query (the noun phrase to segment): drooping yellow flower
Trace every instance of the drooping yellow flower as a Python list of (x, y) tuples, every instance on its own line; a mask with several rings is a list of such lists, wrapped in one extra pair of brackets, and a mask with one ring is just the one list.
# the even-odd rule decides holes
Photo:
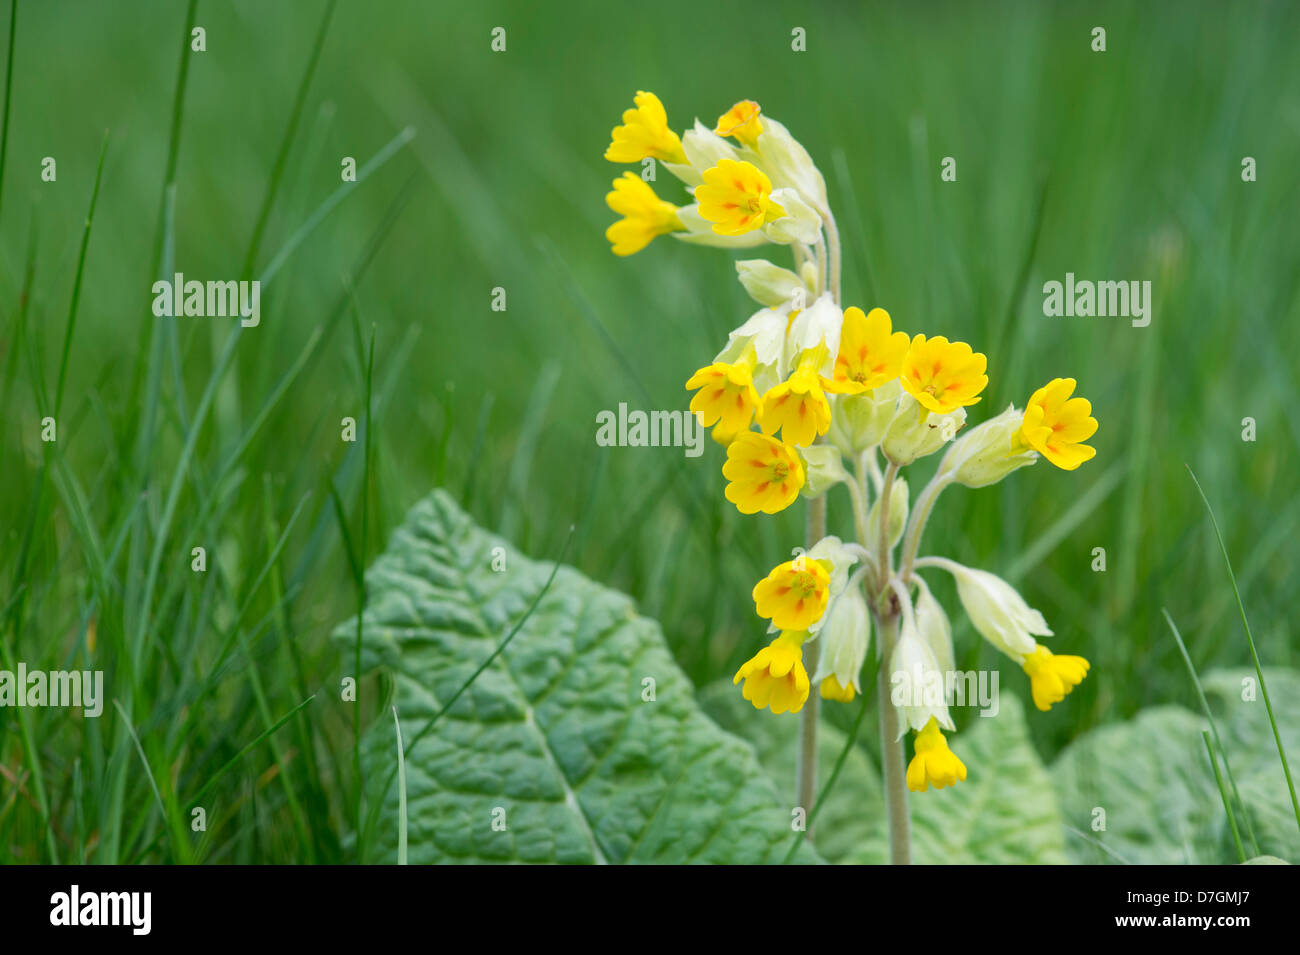
[(805, 470), (796, 452), (778, 440), (750, 431), (742, 431), (727, 447), (727, 459), (721, 471), (728, 482), (723, 495), (744, 514), (764, 513), (775, 514), (794, 502), (805, 482)]
[(1076, 386), (1075, 378), (1056, 378), (1034, 393), (1027, 404), (1020, 433), (1026, 444), (1043, 455), (1053, 464), (1065, 470), (1074, 470), (1095, 455), (1095, 448), (1083, 443), (1098, 430), (1098, 422), (1091, 415), (1091, 404), (1086, 398), (1071, 397)]
[(855, 695), (855, 689), (852, 682), (842, 686), (833, 674), (824, 678), (820, 685), (819, 692), (821, 697), (827, 700), (847, 703), (852, 701)]
[(973, 351), (965, 342), (950, 342), (942, 336), (927, 339), (924, 334), (918, 334), (912, 340), (904, 362), (901, 378), (902, 387), (929, 411), (938, 414), (947, 414), (961, 407), (975, 404), (980, 400), (979, 395), (989, 381), (985, 373), (987, 365), (986, 356)]
[(1089, 662), (1081, 656), (1065, 655), (1055, 655), (1043, 645), (1037, 645), (1034, 651), (1023, 660), (1022, 667), (1031, 680), (1031, 694), (1036, 707), (1043, 712), (1049, 710), (1052, 704), (1062, 701), (1068, 693), (1084, 679), (1090, 667)]
[(865, 315), (860, 308), (853, 306), (845, 309), (838, 354), (834, 368), (833, 377), (838, 393), (856, 394), (873, 389), (899, 377), (910, 346), (910, 337), (904, 332), (893, 332), (889, 313), (880, 308), (874, 308)]
[(822, 386), (829, 383), (818, 374), (817, 368), (821, 361), (814, 350), (786, 380), (773, 386), (764, 394), (758, 410), (758, 423), (765, 434), (774, 435), (780, 430), (784, 443), (797, 447), (808, 447), (818, 437), (828, 432), (831, 422), (831, 408)]
[(809, 696), (810, 681), (802, 660), (802, 644), (808, 634), (801, 632), (783, 632), (766, 647), (739, 668), (733, 679), (733, 685), (744, 681), (741, 695), (759, 709), (769, 706), (775, 715), (787, 712), (798, 713)]
[(690, 402), (690, 410), (698, 415), (703, 426), (710, 427), (716, 424), (724, 435), (732, 435), (749, 428), (759, 397), (753, 383), (753, 370), (757, 359), (755, 350), (751, 344), (735, 363), (716, 362), (696, 371), (686, 384), (686, 390), (698, 390)]
[(750, 163), (729, 159), (721, 159), (717, 164), (702, 174), (703, 183), (694, 190), (700, 216), (711, 223), (713, 232), (722, 235), (742, 235), (759, 228), (767, 221), (787, 215), (785, 209), (771, 199), (772, 186), (767, 174)]
[(629, 171), (613, 182), (613, 191), (607, 194), (606, 201), (611, 209), (624, 217), (606, 229), (606, 237), (612, 244), (612, 251), (619, 256), (631, 255), (643, 249), (657, 236), (684, 229), (674, 205), (658, 198), (651, 187), (635, 174)]
[(932, 716), (928, 723), (916, 736), (914, 742), (914, 756), (909, 764), (906, 774), (906, 782), (909, 790), (916, 792), (926, 792), (932, 783), (938, 790), (966, 780), (967, 772), (965, 765), (949, 748), (936, 719)]
[(830, 570), (825, 562), (801, 556), (795, 560), (780, 564), (753, 588), (752, 594), (758, 615), (770, 619), (775, 627), (782, 630), (806, 630), (824, 615), (828, 603), (830, 587)]
[(688, 162), (682, 149), (680, 138), (668, 127), (665, 109), (656, 94), (639, 90), (634, 98), (635, 107), (623, 112), (623, 125), (614, 127), (611, 134), (611, 143), (604, 156), (609, 162), (634, 163), (650, 157), (669, 162), (683, 164)]
[(764, 131), (760, 117), (761, 109), (758, 103), (750, 100), (744, 100), (737, 103), (719, 118), (714, 133), (720, 136), (732, 136), (744, 144), (752, 148), (756, 146), (758, 137)]

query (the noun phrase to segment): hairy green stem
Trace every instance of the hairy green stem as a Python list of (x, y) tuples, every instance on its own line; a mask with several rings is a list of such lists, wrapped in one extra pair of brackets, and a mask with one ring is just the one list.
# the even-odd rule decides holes
[(877, 564), (880, 575), (877, 589), (878, 593), (871, 599), (871, 605), (875, 607), (875, 597), (885, 590), (892, 575), (892, 551), (889, 540), (890, 522), (889, 518), (892, 492), (895, 479), (899, 470), (899, 465), (890, 461), (883, 479), (878, 502), (879, 516)]
[(876, 616), (881, 662), (878, 671), (877, 695), (879, 708), (882, 767), (890, 841), (890, 861), (896, 865), (906, 865), (911, 863), (910, 829), (903, 745), (899, 737), (898, 712), (890, 700), (891, 685), (888, 665), (897, 639), (898, 614)]
[(829, 256), (830, 291), (836, 304), (841, 304), (841, 273), (842, 251), (841, 243), (835, 219), (828, 206), (822, 212), (823, 221), (825, 226)]
[[(811, 811), (816, 793), (816, 774), (817, 730), (820, 698), (816, 687), (810, 687), (809, 697), (801, 712), (801, 720), (798, 767), (796, 785), (796, 805), (806, 813)], [(826, 496), (823, 495), (808, 502), (806, 529), (807, 543), (810, 547), (826, 535)], [(816, 673), (821, 648), (815, 640), (804, 645), (804, 662), (810, 676)]]
[(900, 575), (904, 584), (910, 584), (921, 537), (935, 503), (939, 495), (952, 481), (941, 471), (929, 482), (918, 496), (910, 517), (904, 537), (900, 563)]

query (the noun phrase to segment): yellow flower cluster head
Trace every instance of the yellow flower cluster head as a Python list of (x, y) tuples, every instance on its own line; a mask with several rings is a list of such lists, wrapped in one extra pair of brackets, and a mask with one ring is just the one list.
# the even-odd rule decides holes
[[(1097, 453), (1086, 443), (1099, 429), (1089, 401), (1075, 394), (1076, 380), (1056, 377), (1032, 393), (1022, 409), (1012, 405), (968, 430), (967, 417), (989, 386), (987, 357), (962, 340), (896, 329), (889, 311), (841, 305), (839, 236), (821, 172), (786, 127), (751, 100), (739, 100), (709, 126), (698, 120), (678, 136), (657, 96), (641, 90), (612, 133), (607, 160), (644, 165), (616, 180), (606, 202), (621, 218), (606, 233), (616, 255), (629, 256), (664, 234), (690, 244), (741, 250), (771, 243), (791, 250), (789, 268), (762, 257), (735, 262), (740, 284), (758, 306), (686, 380), (691, 410), (725, 449), (723, 496), (743, 514), (779, 514), (801, 497), (816, 501), (840, 484), (848, 491), (858, 541), (826, 536), (758, 580), (751, 591), (756, 613), (773, 637), (734, 674), (745, 699), (774, 713), (800, 712), (815, 684), (823, 700), (848, 703), (863, 691), (860, 680), (873, 630), (880, 632), (881, 665), (924, 686), (951, 686), (955, 655), (948, 616), (918, 571), (934, 568), (953, 574), (960, 601), (976, 632), (1023, 669), (1034, 704), (1040, 711), (1062, 701), (1088, 675), (1089, 663), (1081, 656), (1053, 654), (1036, 639), (1053, 635), (1045, 620), (1001, 577), (942, 558), (917, 554), (925, 525), (940, 493), (950, 485), (984, 488), (1042, 459), (1071, 472)], [(967, 767), (949, 747), (943, 731), (955, 729), (946, 697), (905, 692), (887, 701), (915, 742), (905, 784), (917, 792), (954, 785), (967, 777)], [(913, 505), (903, 469), (920, 458), (943, 452), (940, 463)], [(682, 183), (683, 205), (659, 199), (647, 170), (661, 167)], [(817, 640), (817, 663), (811, 678), (804, 665), (804, 648)]]

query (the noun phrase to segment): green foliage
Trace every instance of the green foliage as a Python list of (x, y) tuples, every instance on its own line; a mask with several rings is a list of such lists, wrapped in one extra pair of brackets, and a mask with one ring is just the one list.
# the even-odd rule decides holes
[[(949, 739), (951, 746), (968, 767), (968, 779), (952, 788), (909, 794), (914, 862), (930, 864), (1053, 864), (1065, 862), (1064, 831), (1049, 777), (1029, 740), (1022, 703), (1010, 694), (1002, 694), (998, 716), (972, 719), (970, 729)], [(860, 744), (854, 747), (814, 827), (813, 838), (819, 852), (830, 861), (873, 864), (889, 862), (888, 835), (879, 773)], [(790, 785), (794, 772), (799, 719), (757, 712), (728, 681), (708, 687), (701, 693), (704, 709), (724, 727), (751, 740), (773, 779)], [(819, 786), (826, 780), (846, 738), (840, 731), (824, 721), (819, 732), (818, 760)]]
[[(1067, 843), (1073, 860), (1082, 863), (1177, 863), (1224, 864), (1238, 861), (1222, 802), (1201, 737), (1207, 724), (1203, 717), (1177, 706), (1150, 707), (1133, 720), (1092, 729), (1064, 750), (1052, 770), (1068, 824), (1083, 834)], [(1300, 857), (1300, 833), (1291, 806), (1272, 734), (1253, 670), (1211, 671), (1202, 681), (1221, 732), (1223, 744), (1263, 854), (1290, 859)], [(1300, 750), (1300, 671), (1267, 668), (1280, 726), (1289, 755)], [(1105, 810), (1105, 831), (1093, 831), (1094, 809)], [(1242, 700), (1242, 692), (1253, 687), (1254, 700)]]
[[(339, 701), (340, 659), (327, 636), (356, 607), (348, 560), (364, 568), (431, 483), (446, 487), (476, 520), (532, 554), (553, 554), (576, 522), (569, 562), (662, 622), (670, 655), (697, 687), (731, 673), (760, 643), (749, 593), (757, 576), (803, 541), (801, 513), (746, 520), (721, 500), (721, 450), (708, 443), (702, 457), (594, 445), (595, 413), (617, 407), (684, 409), (683, 383), (753, 308), (734, 278), (735, 255), (661, 240), (627, 261), (608, 254), (603, 194), (621, 169), (601, 159), (609, 130), (638, 88), (657, 91), (676, 129), (749, 96), (787, 124), (821, 164), (844, 233), (846, 300), (889, 309), (898, 328), (962, 338), (989, 354), (991, 387), (973, 422), (1058, 374), (1076, 377), (1101, 423), (1096, 461), (1069, 475), (1037, 467), (987, 491), (944, 496), (924, 548), (1007, 573), (1092, 671), (1066, 705), (1028, 721), (1036, 749), (1048, 757), (1088, 730), (1162, 703), (1197, 704), (1158, 608), (1168, 605), (1199, 669), (1245, 663), (1230, 588), (1183, 464), (1191, 463), (1216, 508), (1267, 666), (1300, 665), (1290, 619), (1297, 565), (1300, 352), (1287, 347), (1300, 320), (1300, 248), (1293, 236), (1300, 76), (1293, 63), (1300, 7), (1276, 3), (1241, 12), (1203, 2), (1102, 3), (1085, 11), (1013, 0), (980, 6), (750, 4), (740, 20), (725, 6), (666, 0), (630, 19), (620, 4), (433, 3), (339, 4), (196, 4), (22, 2), (6, 99), (0, 279), (0, 663), (104, 669), (113, 706), (98, 721), (51, 710), (0, 711), (0, 862), (348, 862), (356, 856), (339, 838), (352, 811), (351, 707)], [(149, 283), (174, 269), (200, 279), (263, 275), (262, 324), (233, 338), (219, 319), (157, 320), (149, 310)], [(1153, 280), (1153, 324), (1043, 317), (1039, 289), (1070, 271), (1080, 277)], [(1218, 793), (1190, 783), (1201, 742), (1193, 737), (1183, 786), (1208, 802), (1181, 823), (1132, 830), (1137, 854), (1226, 860)], [(1264, 740), (1257, 763), (1225, 747), (1250, 802), (1262, 841), (1294, 860)], [(341, 416), (365, 420), (366, 348), (375, 331), (371, 455), (338, 440)], [(963, 668), (991, 664), (941, 583)], [(1088, 801), (1060, 787), (1068, 825), (1091, 835)], [(189, 830), (184, 810), (201, 791), (210, 817), (206, 834)], [(80, 254), (106, 128), (109, 142), (84, 260)], [(376, 163), (363, 183), (341, 183), (341, 157)], [(188, 54), (188, 10), (207, 28), (208, 52)], [(392, 728), (373, 691), (362, 697), (363, 724)], [(40, 441), (40, 421), (57, 403), (63, 379), (57, 444)], [(1208, 841), (1188, 854), (1181, 831), (1199, 818)], [(1093, 23), (1108, 25), (1108, 52), (1087, 49)], [(489, 52), (489, 29), (507, 25), (509, 52)], [(1115, 861), (1071, 835), (1071, 856)], [(790, 24), (807, 29), (808, 52), (789, 51)], [(209, 572), (190, 571), (190, 547), (207, 546)], [(847, 507), (831, 500), (830, 530), (849, 527)], [(1275, 688), (1288, 741), (1298, 718)], [(938, 180), (942, 157), (957, 158), (957, 182)], [(1258, 159), (1258, 181), (1240, 181), (1242, 156)], [(38, 178), (43, 157), (57, 158), (57, 183)], [(684, 195), (662, 172), (656, 189), (679, 202)], [(1093, 547), (1107, 548), (1107, 571), (1090, 571)], [(509, 291), (506, 313), (488, 307), (496, 286)], [(1177, 736), (1197, 724), (1157, 713)], [(1243, 417), (1256, 419), (1258, 440), (1241, 441)]]
[[(504, 651), (483, 671), (422, 739), (421, 731), (515, 627), (545, 586), (552, 567), (524, 557), (502, 540), (481, 530), (440, 490), (416, 505), (368, 573), (369, 601), (363, 620), (363, 664), (391, 675), (403, 738), (412, 741), (406, 759), (411, 862), (506, 862), (756, 863), (780, 860), (792, 839), (791, 818), (746, 744), (724, 732), (700, 712), (691, 685), (671, 658), (657, 624), (637, 614), (632, 601), (563, 567)], [(394, 861), (397, 846), (398, 788), (390, 785), (395, 757), (390, 726), (377, 721), (367, 739), (365, 762), (370, 798), (384, 801), (368, 861)], [(338, 626), (333, 638), (346, 652), (354, 639), (355, 623)], [(815, 853), (805, 849), (799, 861), (816, 861)]]

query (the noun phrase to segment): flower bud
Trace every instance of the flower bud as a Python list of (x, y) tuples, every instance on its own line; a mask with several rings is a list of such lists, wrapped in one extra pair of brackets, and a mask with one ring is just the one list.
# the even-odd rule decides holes
[(703, 171), (713, 167), (722, 159), (736, 160), (741, 158), (737, 149), (705, 126), (697, 118), (694, 128), (684, 133), (681, 140), (682, 150), (688, 162), (684, 164), (661, 162), (664, 167), (691, 189), (701, 184)]
[(775, 189), (771, 196), (772, 200), (785, 210), (786, 215), (765, 221), (763, 229), (772, 241), (783, 244), (788, 244), (797, 242), (809, 245), (814, 244), (819, 238), (822, 222), (820, 215), (810, 206), (802, 200), (796, 190), (788, 188)]
[(942, 606), (934, 597), (924, 580), (917, 576), (918, 591), (914, 612), (917, 631), (933, 652), (940, 671), (946, 674), (955, 671), (955, 659), (950, 622)]
[(819, 348), (823, 349), (822, 361), (816, 370), (820, 376), (829, 378), (833, 372), (835, 359), (838, 352), (843, 321), (843, 313), (828, 291), (819, 296), (809, 307), (798, 312), (790, 326), (785, 338), (785, 349), (779, 376), (784, 380), (799, 366), (801, 358), (807, 353)]
[(798, 275), (791, 271), (780, 267), (765, 259), (738, 260), (735, 264), (740, 281), (751, 298), (765, 306), (778, 306), (792, 303), (799, 295), (808, 296), (808, 290)]
[(873, 390), (856, 395), (832, 395), (832, 423), (827, 438), (846, 455), (855, 456), (880, 443), (895, 413), (901, 387), (896, 379)]
[(1052, 632), (1040, 612), (1030, 607), (1010, 584), (994, 574), (940, 558), (933, 562), (952, 573), (957, 583), (959, 597), (975, 629), (995, 647), (1020, 663), (1038, 647), (1032, 636), (1051, 636)]
[(1037, 462), (1038, 454), (1018, 439), (1024, 414), (1009, 405), (1006, 411), (974, 428), (953, 442), (940, 467), (940, 471), (959, 483), (972, 488), (982, 487), (996, 483), (1015, 470)]
[(946, 701), (944, 678), (932, 649), (920, 636), (910, 614), (904, 613), (897, 642), (890, 662), (891, 702), (897, 707), (903, 717), (899, 730), (899, 738), (910, 728), (915, 731), (921, 731), (933, 717), (943, 729), (954, 729)]
[(806, 149), (793, 137), (785, 126), (765, 114), (763, 118), (763, 132), (758, 136), (757, 147), (764, 168), (775, 186), (796, 188), (810, 203), (823, 207), (828, 203), (824, 179)]
[(861, 693), (860, 674), (868, 650), (870, 631), (870, 615), (860, 588), (854, 587), (844, 591), (828, 610), (828, 622), (820, 635), (821, 645), (817, 669), (811, 681), (819, 686), (829, 677), (834, 677), (840, 688), (852, 688), (856, 693)]
[(909, 395), (903, 395), (899, 400), (895, 417), (888, 428), (881, 446), (889, 460), (902, 467), (936, 451), (955, 436), (964, 425), (966, 418), (965, 407), (960, 407), (946, 414), (935, 414), (928, 411)]
[(805, 483), (800, 492), (807, 498), (811, 499), (819, 497), (836, 484), (848, 480), (849, 476), (843, 466), (840, 450), (829, 444), (816, 444), (796, 449), (803, 462), (805, 471)]

